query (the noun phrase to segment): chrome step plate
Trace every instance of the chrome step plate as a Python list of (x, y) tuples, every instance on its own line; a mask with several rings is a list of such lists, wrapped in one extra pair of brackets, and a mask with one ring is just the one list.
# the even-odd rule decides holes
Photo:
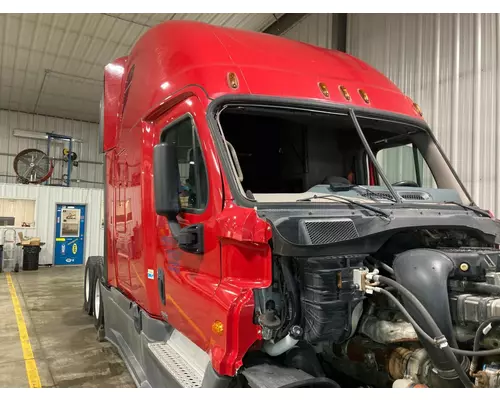
[(176, 380), (182, 387), (189, 388), (198, 388), (202, 386), (203, 374), (196, 365), (194, 365), (186, 359), (167, 342), (154, 342), (148, 344), (149, 349), (166, 369)]

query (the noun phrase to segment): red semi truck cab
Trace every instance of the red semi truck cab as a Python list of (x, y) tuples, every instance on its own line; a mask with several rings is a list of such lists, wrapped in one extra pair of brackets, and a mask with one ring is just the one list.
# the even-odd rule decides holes
[[(277, 361), (300, 343), (340, 342), (351, 336), (356, 306), (366, 301), (366, 295), (356, 287), (355, 274), (362, 270), (364, 257), (373, 256), (389, 239), (389, 235), (411, 227), (441, 224), (444, 231), (455, 214), (462, 213), (461, 225), (483, 217), (447, 201), (475, 206), (422, 118), (420, 108), (383, 75), (365, 63), (349, 55), (269, 35), (190, 22), (169, 22), (155, 26), (141, 37), (129, 54), (105, 66), (100, 138), (105, 160), (105, 258), (90, 257), (86, 272), (86, 306), (102, 336), (118, 347), (139, 386), (232, 386), (239, 384), (255, 387), (276, 386), (320, 378), (306, 368)], [(408, 158), (407, 174), (398, 174), (390, 167), (391, 157)], [(491, 240), (494, 229), (489, 225), (482, 228), (482, 241)], [(282, 377), (270, 383), (262, 375)], [(435, 208), (446, 217), (439, 223)], [(388, 154), (397, 146), (398, 156)]]

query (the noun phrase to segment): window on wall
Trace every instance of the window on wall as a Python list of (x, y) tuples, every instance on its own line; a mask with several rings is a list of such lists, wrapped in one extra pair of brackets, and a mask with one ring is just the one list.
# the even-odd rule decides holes
[(0, 226), (30, 227), (34, 227), (35, 223), (35, 207), (36, 201), (34, 200), (0, 198)]
[(208, 183), (205, 163), (203, 157), (202, 152), (194, 124), (191, 118), (184, 118), (184, 119), (165, 130), (165, 141), (176, 146), (181, 184), (179, 197), (182, 210), (203, 210), (207, 204), (208, 194)]

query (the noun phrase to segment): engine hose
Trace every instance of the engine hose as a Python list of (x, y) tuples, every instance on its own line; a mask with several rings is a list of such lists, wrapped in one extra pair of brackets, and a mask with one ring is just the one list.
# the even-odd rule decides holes
[(473, 351), (460, 349), (452, 348), (450, 347), (451, 351), (456, 354), (466, 356), (473, 356), (471, 357), (478, 356), (476, 357), (485, 356), (491, 356), (500, 355), (500, 349), (485, 350)]
[(435, 340), (424, 331), (411, 316), (400, 301), (391, 293), (387, 290), (382, 288), (374, 288), (374, 291), (379, 292), (385, 295), (392, 301), (411, 324), (418, 333), (426, 340), (434, 344)]
[[(475, 339), (473, 351), (459, 349), (448, 346), (453, 353), (465, 356), (471, 356), (475, 357), (500, 355), (500, 349), (484, 350), (478, 350), (480, 338), (481, 337), (480, 333), (490, 322), (500, 322), (500, 317), (492, 317), (481, 324), (476, 333), (476, 337), (478, 337), (478, 331), (479, 335), (478, 343), (476, 346), (476, 339)], [(412, 325), (418, 334), (419, 333), (422, 337), (422, 338), (430, 342), (434, 345), (436, 345), (436, 340), (426, 333), (411, 316), (398, 299), (387, 290), (382, 288), (373, 288), (374, 291), (382, 293), (391, 299), (402, 313)]]
[(327, 388), (340, 388), (340, 385), (336, 382), (328, 378), (322, 377), (317, 377), (319, 378), (314, 378), (290, 383), (279, 387), (282, 388), (307, 388), (311, 387), (322, 388), (320, 387)]
[(466, 289), (480, 293), (488, 294), (493, 295), (500, 295), (500, 287), (494, 285), (481, 282), (472, 282), (468, 281), (470, 282), (463, 282), (463, 288)]
[[(480, 342), (484, 330), (489, 324), (498, 323), (500, 322), (500, 317), (496, 316), (497, 317), (492, 317), (486, 320), (481, 323), (476, 331), (474, 341), (473, 347), (473, 351), (476, 352), (479, 350)], [(478, 355), (473, 355), (472, 362), (471, 360), (470, 372), (472, 375), (475, 371), (477, 366), (478, 359)]]
[(297, 325), (300, 315), (299, 316), (300, 304), (300, 299), (295, 279), (294, 279), (291, 267), (291, 263), (290, 258), (282, 257), (280, 261), (282, 271), (285, 284), (290, 295), (292, 306), (291, 304), (291, 308), (292, 314), (289, 322), (285, 330), (283, 331), (288, 332), (291, 326)]
[(371, 256), (369, 256), (368, 255), (367, 260), (375, 266), (385, 270), (387, 272), (391, 274), (391, 275), (395, 275), (395, 273), (393, 269), (388, 265), (376, 259)]
[(440, 337), (443, 336), (438, 326), (432, 317), (415, 295), (414, 295), (407, 289), (402, 285), (394, 280), (377, 274), (374, 278), (375, 280), (388, 285), (394, 287), (412, 303), (417, 309), (432, 331), (431, 333), (436, 337)]
[[(436, 341), (423, 330), (416, 322), (411, 316), (400, 301), (393, 295), (388, 291), (382, 288), (375, 288), (374, 291), (379, 292), (385, 295), (393, 301), (393, 302), (408, 320), (414, 328), (421, 336), (424, 339), (435, 345)], [(473, 384), (472, 383), (459, 362), (451, 351), (452, 349), (448, 346), (443, 349), (445, 353), (450, 360), (459, 378), (463, 385), (467, 388), (472, 388)], [(439, 337), (443, 336), (441, 333), (437, 336)]]
[(391, 275), (395, 275), (395, 273), (393, 269), (391, 267), (384, 263), (378, 260), (376, 265), (390, 273)]
[[(444, 338), (444, 336), (430, 314), (416, 297), (402, 285), (392, 279), (377, 275), (375, 280), (397, 288), (402, 295), (404, 295), (417, 309), (425, 320), (432, 331), (432, 334), (437, 338)], [(441, 347), (446, 357), (450, 362), (458, 377), (462, 383), (466, 388), (472, 388), (473, 385), (468, 376), (457, 359), (454, 352), (450, 346)], [(436, 340), (432, 339), (427, 333), (423, 338), (430, 339), (436, 345)], [(413, 325), (418, 326), (412, 317)], [(420, 328), (419, 333), (424, 330)], [(403, 308), (403, 305), (400, 303)]]

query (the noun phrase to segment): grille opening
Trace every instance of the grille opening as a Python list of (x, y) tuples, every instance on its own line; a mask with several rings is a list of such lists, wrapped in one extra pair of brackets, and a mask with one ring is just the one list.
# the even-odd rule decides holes
[[(423, 201), (430, 200), (430, 196), (426, 193), (416, 192), (397, 192), (404, 200), (419, 201)], [(380, 198), (384, 198), (388, 200), (394, 200), (391, 194), (387, 192), (373, 192), (376, 194), (366, 193), (362, 193), (361, 195), (366, 198), (375, 199)]]
[(359, 237), (355, 224), (351, 219), (345, 218), (340, 219), (310, 220), (301, 220), (299, 224), (299, 241), (304, 244), (315, 245), (333, 243), (354, 239)]

